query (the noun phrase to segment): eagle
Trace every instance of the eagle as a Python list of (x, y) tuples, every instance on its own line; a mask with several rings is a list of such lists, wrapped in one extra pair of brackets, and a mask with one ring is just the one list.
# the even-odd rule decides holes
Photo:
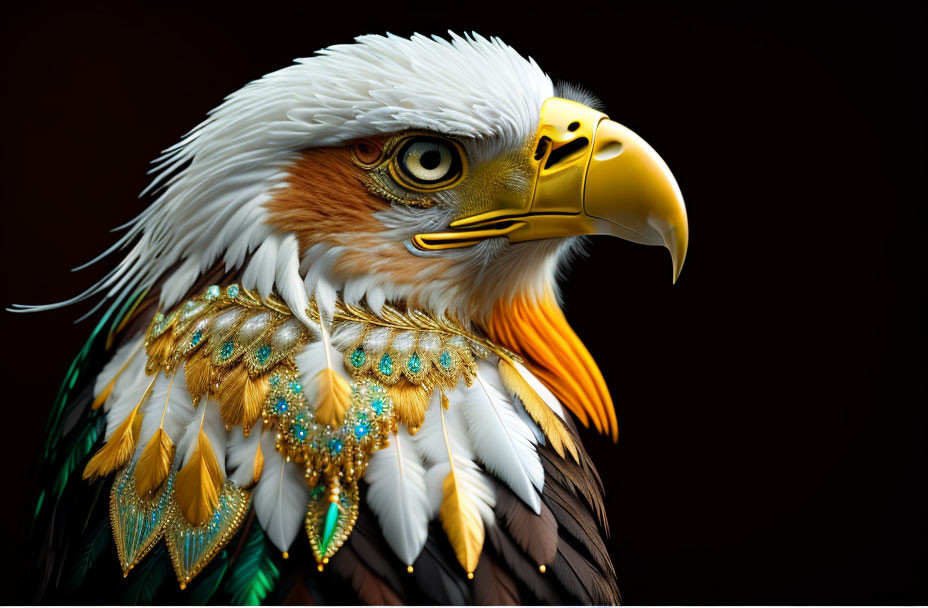
[(687, 254), (688, 224), (680, 189), (665, 162), (640, 136), (607, 117), (597, 99), (582, 87), (554, 83), (538, 65), (498, 39), (450, 33), (447, 37), (366, 35), (319, 52), (243, 86), (156, 160), (147, 194), (153, 201), (100, 258), (121, 256), (104, 278), (76, 297), (57, 304), (15, 307), (20, 311), (44, 310), (94, 299), (95, 328), (66, 375), (47, 424), (28, 543), (32, 600), (72, 603), (617, 604), (621, 598), (603, 537), (608, 534), (602, 481), (579, 438), (577, 423), (618, 439), (614, 406), (603, 376), (559, 306), (558, 277), (589, 235), (607, 235), (669, 249), (675, 282)]

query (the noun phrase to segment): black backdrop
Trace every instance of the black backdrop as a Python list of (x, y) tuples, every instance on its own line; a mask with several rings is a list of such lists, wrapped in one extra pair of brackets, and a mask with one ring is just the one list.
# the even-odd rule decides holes
[[(55, 301), (74, 294), (102, 273), (103, 266), (71, 275), (67, 269), (91, 258), (114, 239), (108, 230), (139, 213), (147, 163), (240, 85), (313, 50), (366, 32), (421, 33), (474, 30), (502, 38), (536, 59), (552, 77), (582, 83), (602, 97), (611, 116), (642, 134), (669, 162), (687, 199), (692, 240), (679, 285), (670, 286), (670, 257), (662, 250), (607, 240), (593, 240), (588, 257), (575, 263), (564, 288), (568, 317), (603, 369), (617, 404), (621, 435), (617, 445), (589, 434), (584, 437), (604, 476), (612, 526), (611, 547), (625, 601), (634, 604), (925, 603), (925, 431), (921, 302), (925, 144), (924, 13), (883, 2), (877, 8), (768, 6), (641, 6), (637, 3), (529, 5), (516, 9), (437, 0), (424, 6), (384, 1), (377, 9), (348, 2), (218, 3), (194, 9), (152, 4), (126, 13), (95, 3), (2, 10), (2, 83), (3, 303)], [(15, 558), (33, 457), (58, 382), (91, 327), (69, 323), (84, 309), (27, 316), (3, 313), (4, 392), (3, 549)]]

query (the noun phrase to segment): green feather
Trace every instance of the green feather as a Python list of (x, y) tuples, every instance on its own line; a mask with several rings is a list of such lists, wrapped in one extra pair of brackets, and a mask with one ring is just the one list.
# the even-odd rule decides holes
[(120, 603), (124, 605), (152, 604), (154, 598), (171, 572), (171, 565), (164, 545), (160, 544), (142, 561), (141, 565), (130, 571), (130, 577), (134, 579), (120, 599)]
[(260, 605), (277, 584), (279, 577), (279, 571), (273, 560), (272, 553), (261, 528), (256, 522), (252, 522), (251, 529), (239, 555), (232, 565), (230, 575), (227, 579), (225, 590), (229, 597), (230, 605)]
[(97, 524), (89, 534), (85, 536), (77, 558), (66, 579), (63, 587), (64, 593), (69, 595), (78, 589), (84, 580), (88, 572), (97, 560), (110, 540), (109, 531), (110, 527), (108, 519), (104, 518), (99, 520)]
[(206, 605), (219, 589), (229, 565), (227, 551), (223, 551), (219, 557), (214, 558), (206, 570), (191, 583), (188, 587), (189, 592), (185, 599), (191, 605)]
[(67, 454), (60, 466), (52, 481), (52, 493), (56, 501), (60, 499), (67, 485), (72, 479), (72, 473), (85, 459), (89, 455), (101, 434), (105, 421), (105, 417), (100, 415), (98, 410), (90, 413), (90, 419), (84, 428), (79, 431), (63, 452)]

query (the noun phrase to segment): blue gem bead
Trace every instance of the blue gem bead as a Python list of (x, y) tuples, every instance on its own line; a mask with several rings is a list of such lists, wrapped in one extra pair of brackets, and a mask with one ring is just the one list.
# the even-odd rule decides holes
[(341, 452), (343, 445), (341, 440), (337, 439), (333, 439), (328, 442), (328, 448), (333, 454), (337, 454)]
[(283, 397), (279, 397), (275, 406), (278, 413), (283, 413), (287, 411), (289, 406), (288, 401)]
[(448, 351), (443, 351), (440, 356), (439, 361), (440, 364), (444, 369), (449, 370), (453, 367), (453, 359)]
[(233, 298), (237, 297), (239, 294), (239, 289), (238, 285), (233, 284), (227, 288), (226, 293), (228, 297)]
[(379, 365), (379, 370), (383, 375), (390, 376), (393, 372), (393, 360), (389, 353), (384, 353), (380, 360)]
[(297, 424), (291, 425), (291, 431), (293, 435), (297, 440), (302, 442), (306, 438), (307, 434), (307, 429), (303, 425)]
[(302, 390), (302, 386), (299, 382), (295, 381), (294, 381), (289, 384), (290, 391), (294, 393), (295, 394), (299, 394)]
[(422, 368), (421, 360), (417, 353), (413, 353), (407, 362), (407, 367), (409, 371), (415, 374), (420, 372)]
[(191, 337), (191, 346), (195, 346), (201, 341), (203, 334), (202, 330), (198, 329), (194, 333)]
[(273, 375), (270, 380), (270, 385), (274, 387), (275, 387), (279, 384), (280, 380), (279, 376), (275, 375)]
[(206, 295), (206, 300), (213, 300), (217, 299), (220, 295), (220, 289), (218, 285), (213, 285), (208, 288)]
[(366, 354), (362, 348), (358, 347), (358, 348), (354, 350), (350, 356), (350, 362), (353, 367), (360, 368), (365, 363), (366, 359)]
[(369, 433), (370, 429), (369, 425), (366, 423), (358, 423), (354, 428), (354, 433), (359, 439), (365, 437)]
[(378, 415), (382, 413), (384, 407), (384, 403), (382, 399), (376, 399), (371, 402), (371, 406)]
[(264, 345), (257, 350), (255, 355), (257, 362), (261, 365), (267, 362), (271, 354), (272, 348), (268, 345)]
[(227, 359), (233, 354), (234, 348), (234, 344), (232, 340), (228, 340), (221, 345), (220, 355), (222, 359)]

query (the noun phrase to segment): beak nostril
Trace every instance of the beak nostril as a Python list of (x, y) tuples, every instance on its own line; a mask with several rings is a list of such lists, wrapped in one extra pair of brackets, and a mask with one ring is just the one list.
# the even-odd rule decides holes
[(575, 121), (571, 123), (570, 123), (567, 128), (569, 132), (574, 132), (578, 129), (580, 128), (580, 123), (576, 121)]
[(545, 164), (545, 169), (548, 169), (572, 155), (586, 148), (590, 141), (585, 137), (578, 137), (552, 150)]
[(549, 146), (551, 140), (546, 136), (542, 136), (539, 140), (534, 156), (535, 161), (540, 161), (545, 155)]

